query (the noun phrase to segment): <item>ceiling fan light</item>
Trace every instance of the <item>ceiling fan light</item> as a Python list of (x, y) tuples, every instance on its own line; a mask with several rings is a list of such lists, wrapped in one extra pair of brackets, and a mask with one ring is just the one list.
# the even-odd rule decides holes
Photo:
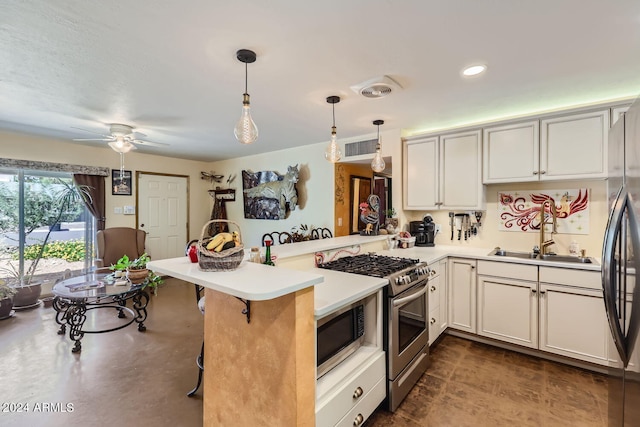
[(119, 153), (127, 153), (132, 150), (136, 149), (135, 145), (127, 141), (123, 141), (121, 144), (119, 141), (112, 141), (114, 142), (109, 142), (108, 145), (115, 151)]

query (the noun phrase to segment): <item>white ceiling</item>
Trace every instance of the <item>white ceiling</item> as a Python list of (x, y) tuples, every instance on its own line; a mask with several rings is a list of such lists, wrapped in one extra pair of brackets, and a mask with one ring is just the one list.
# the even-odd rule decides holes
[[(124, 123), (137, 127), (149, 139), (169, 146), (139, 148), (140, 152), (211, 161), (329, 141), (332, 116), (326, 96), (342, 96), (335, 113), (339, 139), (374, 133), (373, 119), (385, 119), (384, 128), (402, 128), (412, 133), (581, 104), (640, 95), (640, 0), (321, 0), (247, 0), (241, 1), (99, 0), (12, 0), (3, 3), (0, 18), (0, 128), (67, 139), (88, 137), (73, 126), (106, 133), (109, 123)], [(252, 114), (261, 135), (252, 146), (242, 146), (233, 138), (233, 128), (240, 115), (244, 85), (244, 66), (234, 55), (240, 48), (254, 49), (259, 58), (248, 67)], [(405, 88), (381, 99), (367, 99), (349, 90), (350, 86), (386, 73)], [(461, 79), (460, 69), (475, 62), (487, 63), (488, 71), (478, 78)]]

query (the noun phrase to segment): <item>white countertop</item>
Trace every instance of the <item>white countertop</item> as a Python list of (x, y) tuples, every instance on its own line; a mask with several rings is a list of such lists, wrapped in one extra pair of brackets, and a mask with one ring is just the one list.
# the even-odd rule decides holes
[(165, 274), (189, 282), (197, 284), (237, 297), (249, 300), (257, 301), (273, 299), (320, 283), (324, 280), (320, 272), (300, 271), (243, 261), (236, 270), (220, 272), (205, 272), (200, 270), (197, 263), (191, 263), (188, 257), (173, 258), (148, 262), (147, 267), (157, 274)]
[(315, 317), (318, 319), (344, 306), (357, 301), (377, 291), (388, 284), (388, 279), (372, 277), (323, 269), (314, 268), (306, 271), (314, 273), (318, 271), (324, 276), (324, 282), (316, 285), (314, 290), (315, 308)]

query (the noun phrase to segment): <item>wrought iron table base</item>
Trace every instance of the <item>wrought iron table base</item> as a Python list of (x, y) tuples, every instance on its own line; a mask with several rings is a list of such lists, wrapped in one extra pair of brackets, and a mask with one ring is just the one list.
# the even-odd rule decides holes
[[(94, 299), (82, 298), (74, 299), (55, 296), (53, 306), (56, 312), (56, 322), (61, 326), (57, 332), (60, 336), (65, 334), (67, 325), (69, 326), (69, 338), (75, 342), (72, 352), (76, 353), (81, 351), (81, 340), (85, 334), (94, 333), (94, 334), (110, 332), (125, 328), (134, 322), (138, 323), (138, 331), (143, 332), (147, 329), (144, 323), (147, 317), (147, 312), (146, 308), (149, 300), (149, 296), (146, 291), (140, 289), (118, 295), (102, 297)], [(99, 308), (110, 308), (118, 311), (118, 318), (126, 318), (125, 311), (131, 315), (131, 319), (121, 325), (108, 329), (88, 331), (83, 329), (88, 311)], [(132, 308), (126, 307), (126, 302), (131, 299), (133, 303)]]

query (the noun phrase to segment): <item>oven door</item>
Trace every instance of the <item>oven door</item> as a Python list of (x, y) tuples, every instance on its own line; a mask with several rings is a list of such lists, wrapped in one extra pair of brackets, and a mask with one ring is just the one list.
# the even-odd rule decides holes
[(389, 378), (394, 380), (397, 376), (428, 343), (428, 280), (424, 279), (403, 293), (389, 299), (389, 317), (388, 321), (389, 347)]

